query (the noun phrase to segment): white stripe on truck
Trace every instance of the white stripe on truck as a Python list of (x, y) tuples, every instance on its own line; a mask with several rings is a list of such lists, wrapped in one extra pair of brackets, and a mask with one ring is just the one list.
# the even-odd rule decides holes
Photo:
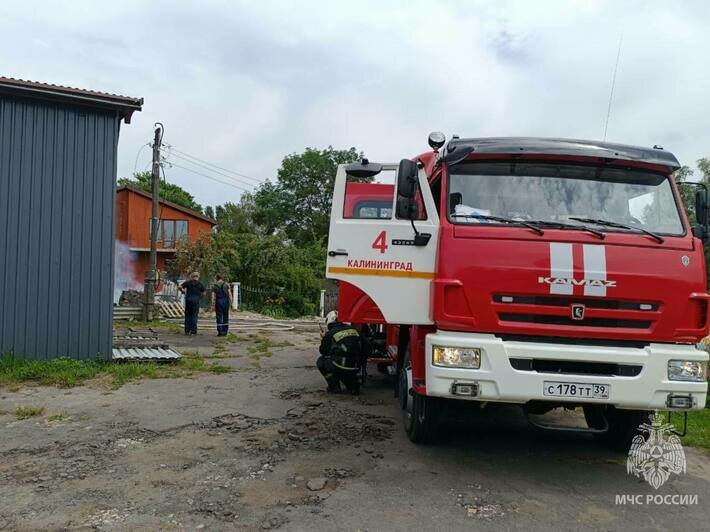
[[(566, 243), (550, 243), (550, 260), (551, 270), (550, 274), (552, 278), (562, 278), (573, 279), (573, 253), (572, 244)], [(572, 295), (574, 288), (572, 284), (550, 284), (550, 293), (555, 294), (568, 295)]]
[[(584, 275), (584, 280), (598, 280), (605, 281), (607, 278), (607, 272), (605, 250), (605, 246), (595, 245), (588, 245), (583, 245)], [(605, 297), (607, 292), (607, 287), (600, 282), (601, 286), (584, 285), (584, 296), (592, 296)]]

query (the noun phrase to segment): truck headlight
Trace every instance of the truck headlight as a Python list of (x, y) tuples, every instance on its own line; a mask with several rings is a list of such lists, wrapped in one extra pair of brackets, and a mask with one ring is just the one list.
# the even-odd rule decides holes
[(439, 366), (472, 369), (479, 369), (481, 361), (481, 350), (477, 348), (461, 348), (453, 347), (433, 346), (433, 355), (432, 360), (434, 365)]
[(705, 361), (675, 360), (670, 360), (668, 363), (668, 380), (681, 381), (704, 382), (706, 380), (707, 364)]

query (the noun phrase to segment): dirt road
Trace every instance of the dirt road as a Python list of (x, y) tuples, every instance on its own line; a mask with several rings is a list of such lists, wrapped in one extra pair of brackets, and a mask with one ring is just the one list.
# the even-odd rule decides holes
[[(460, 412), (443, 429), (439, 443), (415, 447), (401, 431), (400, 414), (386, 378), (374, 375), (359, 398), (327, 395), (313, 361), (318, 334), (299, 332), (256, 336), (238, 335), (240, 340), (215, 350), (215, 338), (205, 335), (194, 338), (166, 335), (173, 346), (216, 356), (235, 371), (221, 375), (203, 375), (190, 379), (145, 380), (110, 391), (98, 383), (70, 389), (26, 387), (14, 392), (0, 388), (0, 440), (0, 530), (70, 529), (129, 530), (187, 529), (192, 530), (465, 530), (470, 529), (563, 530), (706, 530), (710, 519), (710, 455), (687, 447), (687, 474), (674, 477), (656, 492), (644, 482), (626, 474), (624, 456), (600, 450), (587, 436), (544, 435), (531, 430), (516, 408), (498, 408)], [(697, 494), (697, 505), (615, 505), (615, 494)], [(42, 406), (45, 415), (18, 421), (11, 413), (19, 406)]]

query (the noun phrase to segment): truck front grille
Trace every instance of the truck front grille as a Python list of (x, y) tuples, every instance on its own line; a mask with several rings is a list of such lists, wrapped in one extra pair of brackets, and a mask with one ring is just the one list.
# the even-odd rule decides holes
[(648, 320), (615, 319), (613, 318), (586, 318), (582, 320), (576, 320), (566, 316), (552, 315), (542, 315), (509, 313), (500, 313), (499, 317), (501, 321), (543, 324), (553, 325), (582, 327), (602, 327), (617, 328), (648, 329), (651, 325), (652, 321)]
[(547, 373), (577, 375), (594, 375), (617, 376), (633, 377), (639, 375), (642, 369), (641, 365), (607, 363), (560, 360), (536, 359), (511, 358), (510, 363), (513, 368), (520, 371), (532, 371), (540, 373)]
[[(618, 328), (639, 330), (650, 329), (655, 321), (660, 318), (661, 306), (658, 302), (646, 301), (634, 301), (600, 298), (551, 295), (526, 295), (496, 294), (492, 296), (494, 308), (501, 322), (560, 326), (562, 328), (571, 327)], [(578, 305), (584, 306), (582, 319), (573, 319), (572, 309)]]
[(584, 304), (587, 308), (602, 309), (641, 311), (657, 311), (660, 305), (656, 302), (636, 301), (631, 301), (607, 299), (590, 299), (578, 297), (550, 296), (535, 296), (515, 295), (497, 294), (493, 296), (494, 302), (499, 303), (522, 305), (533, 305), (549, 307), (562, 307), (567, 308), (572, 304)]

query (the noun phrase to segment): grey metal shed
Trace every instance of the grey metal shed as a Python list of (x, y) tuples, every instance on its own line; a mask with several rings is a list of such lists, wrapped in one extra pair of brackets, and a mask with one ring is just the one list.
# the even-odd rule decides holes
[(143, 100), (98, 92), (0, 77), (0, 354), (9, 353), (33, 359), (46, 359), (64, 356), (81, 359), (109, 358), (111, 353), (117, 148), (121, 119), (129, 124), (132, 112), (141, 110)]

